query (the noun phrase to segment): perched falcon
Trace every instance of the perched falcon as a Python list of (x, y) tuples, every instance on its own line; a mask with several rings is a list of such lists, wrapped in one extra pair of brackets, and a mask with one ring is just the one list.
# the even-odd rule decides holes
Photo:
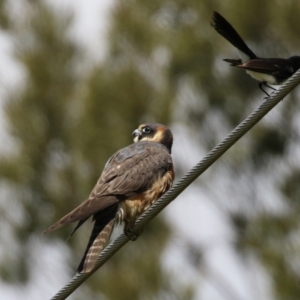
[(108, 160), (98, 181), (87, 200), (51, 226), (44, 233), (55, 230), (71, 222), (79, 222), (72, 233), (73, 234), (89, 217), (93, 216), (94, 226), (85, 252), (77, 270), (78, 273), (86, 273), (92, 270), (100, 253), (106, 245), (110, 237), (113, 227), (123, 222), (125, 223), (124, 232), (128, 234), (131, 227), (137, 218), (171, 187), (174, 177), (174, 171), (171, 155), (171, 149), (173, 141), (173, 137), (171, 131), (166, 126), (155, 123), (140, 125), (133, 133), (135, 143), (118, 151)]

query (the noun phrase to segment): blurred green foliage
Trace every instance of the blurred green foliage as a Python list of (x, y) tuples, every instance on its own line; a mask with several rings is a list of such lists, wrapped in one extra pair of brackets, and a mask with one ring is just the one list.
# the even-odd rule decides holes
[[(24, 1), (24, 18), (16, 19), (9, 10), (7, 1), (0, 2), (0, 25), (15, 41), (15, 58), (22, 66), (26, 75), (25, 83), (15, 88), (5, 100), (4, 107), (9, 131), (16, 147), (12, 152), (0, 158), (0, 179), (10, 195), (8, 206), (1, 204), (0, 215), (9, 228), (15, 247), (13, 253), (7, 253), (0, 263), (0, 272), (3, 279), (10, 282), (27, 282), (30, 278), (30, 270), (35, 258), (30, 250), (31, 241), (49, 225), (85, 199), (99, 176), (106, 161), (115, 151), (131, 142), (131, 133), (141, 122), (154, 120), (165, 124), (180, 123), (188, 127), (201, 148), (209, 150), (228, 132), (248, 115), (264, 96), (250, 77), (240, 70), (228, 67), (221, 58), (237, 58), (236, 50), (209, 26), (212, 11), (216, 10), (225, 16), (238, 30), (258, 56), (287, 57), (299, 53), (300, 1), (278, 1), (272, 2), (227, 0), (117, 1), (112, 10), (108, 41), (108, 53), (101, 63), (93, 64), (85, 57), (83, 49), (70, 38), (69, 29), (73, 22), (72, 15), (51, 8), (45, 1)], [(254, 252), (273, 280), (274, 295), (279, 299), (296, 299), (300, 293), (299, 271), (292, 262), (299, 261), (300, 253), (299, 233), (300, 191), (298, 186), (300, 167), (295, 149), (299, 146), (299, 127), (297, 123), (299, 103), (297, 89), (232, 149), (211, 170), (205, 184), (212, 190), (216, 189), (214, 184), (219, 168), (226, 168), (230, 178), (228, 185), (228, 196), (234, 194), (232, 207), (226, 204), (226, 193), (221, 193), (219, 204), (228, 215), (236, 232), (236, 248), (242, 257)], [(150, 223), (137, 244), (129, 244), (87, 282), (86, 297), (95, 298), (100, 291), (108, 299), (193, 299), (192, 287), (172, 284), (173, 274), (169, 274), (162, 268), (160, 259), (171, 234), (171, 230), (161, 217)], [(72, 252), (69, 262), (74, 270), (84, 247), (89, 228), (83, 228), (68, 243)], [(280, 200), (281, 210), (272, 211), (264, 208), (264, 199), (276, 195)], [(66, 227), (45, 238), (45, 242), (66, 238), (71, 229)], [(19, 218), (7, 211), (14, 207)], [(263, 193), (256, 188), (267, 183)], [(186, 170), (178, 168), (178, 175)], [(270, 185), (273, 192), (267, 192)]]

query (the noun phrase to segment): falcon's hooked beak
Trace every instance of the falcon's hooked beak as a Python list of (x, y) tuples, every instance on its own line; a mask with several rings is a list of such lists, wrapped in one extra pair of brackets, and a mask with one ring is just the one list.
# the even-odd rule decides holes
[(143, 135), (142, 134), (139, 130), (140, 129), (137, 129), (133, 131), (132, 134), (134, 137), (133, 141), (135, 142), (135, 143), (139, 141), (139, 137)]

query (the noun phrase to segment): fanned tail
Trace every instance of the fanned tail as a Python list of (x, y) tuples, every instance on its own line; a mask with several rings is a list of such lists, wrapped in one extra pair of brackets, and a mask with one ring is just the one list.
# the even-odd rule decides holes
[(118, 207), (118, 205), (113, 205), (94, 215), (94, 219), (95, 221), (93, 229), (86, 249), (82, 259), (77, 269), (77, 273), (87, 273), (91, 271), (94, 267), (99, 255), (106, 245), (111, 235), (113, 227), (115, 222), (115, 218)]
[(247, 45), (241, 37), (229, 22), (221, 15), (217, 12), (213, 12), (211, 24), (214, 29), (227, 40), (235, 47), (240, 51), (247, 55), (249, 59), (253, 59), (257, 58), (257, 57)]

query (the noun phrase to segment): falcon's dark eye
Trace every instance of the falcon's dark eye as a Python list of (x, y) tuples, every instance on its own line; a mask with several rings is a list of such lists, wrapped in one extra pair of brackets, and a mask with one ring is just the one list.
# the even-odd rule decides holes
[(142, 131), (144, 133), (150, 133), (151, 132), (151, 128), (148, 126), (147, 126), (143, 128)]

